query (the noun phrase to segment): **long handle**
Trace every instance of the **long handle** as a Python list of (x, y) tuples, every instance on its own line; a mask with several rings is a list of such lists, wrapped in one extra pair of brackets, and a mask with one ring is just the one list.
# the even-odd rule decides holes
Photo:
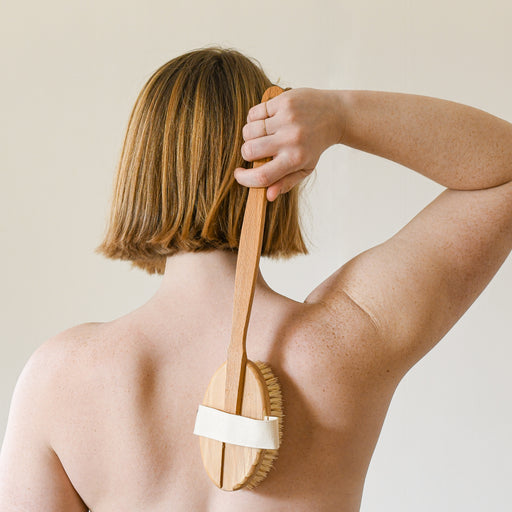
[[(228, 351), (226, 374), (226, 386), (224, 411), (233, 414), (240, 414), (241, 409), (247, 359), (246, 348), (246, 337), (254, 294), (254, 288), (259, 265), (266, 211), (266, 188), (250, 188), (248, 195), (239, 244), (235, 281), (234, 302), (231, 339)], [(283, 89), (277, 86), (272, 86), (266, 90), (262, 98), (262, 103), (282, 93)], [(253, 168), (259, 167), (273, 158), (267, 158), (253, 162)]]

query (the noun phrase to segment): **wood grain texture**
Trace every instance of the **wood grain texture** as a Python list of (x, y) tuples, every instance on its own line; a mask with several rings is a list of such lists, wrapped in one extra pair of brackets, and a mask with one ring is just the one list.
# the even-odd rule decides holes
[[(234, 414), (240, 414), (241, 400), (243, 391), (244, 373), (247, 359), (246, 350), (246, 337), (252, 306), (256, 276), (258, 271), (262, 243), (267, 201), (266, 196), (266, 188), (250, 188), (245, 211), (239, 245), (235, 280), (234, 303), (231, 338), (227, 356), (226, 392), (225, 411)], [(265, 91), (262, 100), (264, 102), (282, 93), (283, 89), (274, 85)], [(258, 167), (271, 158), (254, 162), (253, 167)]]
[[(252, 306), (262, 244), (267, 202), (266, 195), (266, 188), (250, 188), (245, 210), (239, 245), (235, 280), (234, 301), (231, 338), (227, 353), (227, 361), (217, 371), (211, 380), (202, 404), (233, 414), (259, 419), (271, 414), (271, 396), (267, 387), (267, 381), (255, 363), (247, 359), (246, 346), (246, 338)], [(263, 450), (240, 446), (200, 437), (201, 454), (206, 471), (217, 487), (229, 491), (257, 485), (265, 476), (269, 462), (277, 455), (277, 450)], [(274, 85), (265, 91), (262, 100), (264, 102), (282, 93), (283, 89)], [(272, 159), (268, 158), (254, 162), (253, 167), (257, 167)], [(281, 417), (280, 404), (277, 413)], [(278, 389), (279, 403), (281, 394)]]
[[(203, 437), (200, 437), (200, 447), (203, 464), (210, 478), (216, 486), (227, 491), (237, 490), (243, 487), (257, 469), (263, 458), (265, 450), (234, 445)], [(246, 366), (241, 415), (250, 418), (262, 420), (271, 413), (270, 399), (265, 381), (257, 367), (252, 361), (248, 361)], [(212, 377), (203, 400), (203, 404), (224, 411), (226, 370), (227, 364), (223, 363)]]

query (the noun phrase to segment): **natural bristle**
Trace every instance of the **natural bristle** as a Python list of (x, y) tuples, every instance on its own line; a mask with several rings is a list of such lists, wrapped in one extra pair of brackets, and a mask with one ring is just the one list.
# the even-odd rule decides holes
[[(281, 445), (283, 435), (283, 417), (284, 419), (282, 394), (278, 379), (273, 373), (271, 369), (267, 364), (260, 361), (254, 361), (265, 380), (266, 385), (270, 400), (270, 412), (269, 416), (274, 416), (279, 418), (279, 440)], [(261, 483), (268, 475), (273, 466), (274, 461), (278, 458), (278, 449), (270, 449), (268, 450), (263, 450), (263, 456), (257, 469), (253, 475), (249, 479), (244, 487), (247, 489), (253, 489)]]

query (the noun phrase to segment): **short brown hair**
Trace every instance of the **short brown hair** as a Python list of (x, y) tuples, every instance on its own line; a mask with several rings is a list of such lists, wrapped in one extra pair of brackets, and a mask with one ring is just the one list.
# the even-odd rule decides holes
[[(259, 65), (235, 50), (211, 47), (191, 51), (164, 64), (152, 75), (139, 94), (130, 117), (115, 181), (109, 224), (103, 241), (97, 250), (109, 258), (127, 260), (151, 273), (164, 273), (166, 257), (181, 251), (202, 251), (216, 249), (237, 251), (248, 189), (234, 180), (234, 168), (251, 166), (241, 157), (242, 131), (249, 109), (260, 102), (264, 91), (272, 84)], [(268, 204), (263, 240), (262, 256), (286, 258), (307, 252), (300, 229), (298, 206), (298, 186)]]

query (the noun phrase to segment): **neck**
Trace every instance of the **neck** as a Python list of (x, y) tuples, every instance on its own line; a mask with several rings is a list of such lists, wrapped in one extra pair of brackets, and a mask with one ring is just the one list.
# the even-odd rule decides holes
[[(173, 297), (182, 298), (193, 298), (217, 296), (227, 296), (232, 298), (235, 280), (237, 254), (226, 250), (212, 250), (201, 252), (182, 252), (167, 258), (163, 280), (155, 298), (169, 299)], [(258, 268), (255, 288), (263, 288), (270, 290)]]

